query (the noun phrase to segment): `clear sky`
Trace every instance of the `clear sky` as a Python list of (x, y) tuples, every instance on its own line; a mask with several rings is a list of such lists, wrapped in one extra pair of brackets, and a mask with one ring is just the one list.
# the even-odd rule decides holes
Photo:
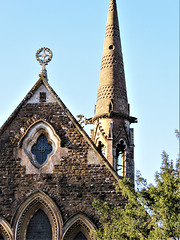
[[(42, 47), (48, 47), (52, 50), (54, 55), (52, 60), (47, 67), (49, 82), (62, 100), (74, 115), (83, 114), (88, 118), (93, 116), (98, 87), (101, 61), (109, 1), (107, 0), (70, 0), (66, 1), (58, 0), (9, 0), (0, 2), (0, 44), (1, 48), (0, 67), (0, 125), (2, 125), (38, 79), (38, 75), (41, 68), (35, 57), (36, 51)], [(117, 0), (122, 46), (124, 59), (128, 98), (131, 108), (131, 115), (138, 118), (138, 124), (134, 124), (135, 132), (135, 159), (136, 169), (140, 169), (143, 175), (149, 182), (153, 182), (155, 172), (160, 168), (162, 151), (166, 150), (172, 159), (176, 159), (178, 151), (178, 142), (173, 131), (179, 126), (179, 38), (179, 0)]]

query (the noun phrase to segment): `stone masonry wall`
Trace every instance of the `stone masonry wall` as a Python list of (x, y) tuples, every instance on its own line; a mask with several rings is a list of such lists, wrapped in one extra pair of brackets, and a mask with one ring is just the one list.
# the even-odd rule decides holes
[[(116, 181), (114, 177), (107, 167), (103, 164), (94, 164), (88, 165), (87, 158), (88, 149), (91, 147), (86, 141), (81, 134), (75, 127), (66, 114), (57, 103), (41, 103), (37, 104), (28, 104), (23, 106), (18, 113), (0, 136), (0, 214), (11, 224), (19, 205), (32, 193), (38, 189), (44, 191), (47, 195), (51, 197), (58, 207), (62, 215), (64, 221), (78, 212), (82, 212), (88, 215), (91, 220), (96, 224), (98, 224), (98, 219), (92, 206), (93, 199), (96, 198), (120, 205), (124, 205), (124, 203), (121, 196), (116, 194), (113, 184)], [(26, 167), (21, 165), (21, 159), (17, 157), (18, 142), (21, 136), (21, 129), (27, 124), (28, 120), (33, 118), (45, 120), (52, 125), (61, 140), (61, 146), (68, 148), (68, 155), (62, 159), (57, 159), (59, 163), (55, 166), (53, 174), (26, 174)]]

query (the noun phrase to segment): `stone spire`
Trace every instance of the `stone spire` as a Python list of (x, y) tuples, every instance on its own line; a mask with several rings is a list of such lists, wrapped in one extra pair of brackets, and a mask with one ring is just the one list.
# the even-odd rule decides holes
[(124, 69), (122, 53), (121, 46), (120, 35), (117, 10), (116, 0), (110, 0), (108, 16), (106, 30), (102, 60), (100, 76), (96, 107), (95, 110), (95, 118), (100, 116), (109, 114), (110, 112), (126, 114), (128, 114), (128, 105), (126, 89)]
[(136, 122), (137, 119), (129, 115), (129, 106), (127, 96), (125, 77), (123, 59), (121, 45), (120, 34), (117, 10), (116, 0), (110, 0), (104, 45), (101, 68), (97, 100), (95, 108), (95, 116), (91, 119), (94, 124), (94, 128), (91, 132), (92, 139), (101, 153), (102, 153), (120, 176), (130, 178), (133, 183), (134, 181), (134, 153), (133, 130), (130, 126), (130, 124)]

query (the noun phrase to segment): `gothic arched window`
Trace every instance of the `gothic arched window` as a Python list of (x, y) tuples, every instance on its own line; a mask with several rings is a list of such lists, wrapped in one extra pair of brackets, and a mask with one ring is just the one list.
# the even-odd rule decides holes
[(26, 240), (52, 240), (52, 230), (50, 222), (47, 216), (44, 212), (44, 211), (40, 209), (40, 210), (37, 211), (31, 219), (28, 225), (26, 236)]
[(38, 137), (37, 142), (37, 143), (32, 146), (31, 152), (35, 155), (37, 163), (41, 165), (42, 165), (46, 162), (48, 154), (50, 154), (52, 151), (52, 147), (48, 142), (46, 136), (43, 134), (42, 134)]
[(116, 170), (120, 176), (125, 177), (125, 173), (126, 157), (126, 153), (125, 151), (126, 145), (124, 141), (125, 140), (120, 140), (120, 142), (121, 143), (117, 144), (116, 153), (116, 160), (117, 158), (116, 166)]
[(99, 140), (98, 145), (97, 147), (99, 152), (104, 156), (105, 156), (105, 148), (104, 144), (100, 141)]

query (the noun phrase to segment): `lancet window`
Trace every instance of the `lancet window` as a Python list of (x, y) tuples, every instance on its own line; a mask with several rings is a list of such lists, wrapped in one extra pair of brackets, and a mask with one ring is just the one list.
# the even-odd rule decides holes
[(125, 173), (126, 161), (126, 145), (124, 140), (120, 140), (120, 142), (121, 143), (117, 144), (116, 153), (116, 160), (117, 158), (116, 165), (116, 170), (119, 176), (125, 177)]
[(105, 148), (104, 144), (100, 141), (99, 140), (98, 145), (97, 147), (99, 152), (103, 154), (104, 157), (105, 155)]
[(52, 231), (50, 222), (46, 214), (41, 209), (37, 211), (31, 219), (28, 225), (26, 236), (26, 240), (37, 240), (41, 239), (48, 240), (52, 240)]

